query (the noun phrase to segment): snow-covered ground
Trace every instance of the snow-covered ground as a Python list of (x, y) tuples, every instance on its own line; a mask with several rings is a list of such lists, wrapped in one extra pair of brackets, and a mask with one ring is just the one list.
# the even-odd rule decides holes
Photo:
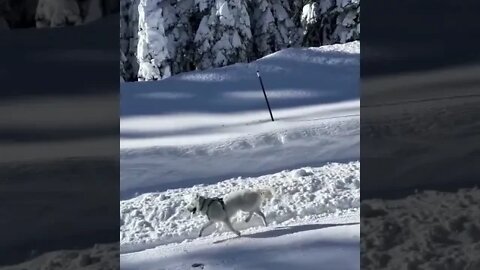
[(477, 86), (480, 66), (465, 66), (429, 71), (366, 79), (363, 85), (368, 91), (363, 92), (361, 129), (362, 139), (362, 158), (373, 160), (364, 164), (365, 168), (363, 176), (369, 179), (362, 186), (363, 199), (367, 197), (387, 198), (386, 194), (411, 193), (416, 189), (432, 189), (455, 190), (461, 187), (472, 187), (474, 183), (478, 183), (479, 172), (478, 168), (480, 143), (478, 139), (480, 120), (480, 97)]
[[(480, 171), (478, 171), (480, 142), (478, 138), (480, 123), (478, 81), (480, 66), (476, 65), (453, 66), (451, 56), (459, 55), (452, 45), (444, 45), (454, 54), (444, 55), (444, 47), (429, 44), (428, 47), (416, 46), (416, 52), (403, 51), (424, 63), (436, 60), (451, 66), (440, 69), (415, 71), (409, 62), (393, 61), (384, 56), (378, 60), (394, 66), (393, 70), (408, 67), (408, 73), (362, 79), (362, 86), (367, 90), (362, 93), (362, 121), (361, 126), (362, 148), (362, 178), (368, 179), (362, 183), (361, 229), (362, 269), (480, 269), (480, 216), (478, 180)], [(408, 59), (393, 53), (387, 56), (399, 59)]]
[[(248, 64), (238, 64), (222, 68), (183, 74), (155, 82), (123, 83), (121, 89), (121, 203), (121, 264), (124, 269), (182, 269), (194, 267), (213, 269), (264, 269), (272, 267), (290, 269), (295, 266), (305, 269), (317, 269), (321, 265), (329, 269), (359, 269), (359, 173), (359, 41), (341, 45), (283, 50)], [(276, 195), (262, 206), (270, 225), (263, 227), (255, 217), (247, 224), (240, 215), (233, 219), (233, 226), (239, 229), (243, 236), (238, 239), (222, 228), (208, 228), (202, 238), (195, 237), (206, 218), (188, 213), (185, 208), (195, 193), (213, 196), (223, 196), (238, 189), (270, 187)], [(276, 121), (271, 122), (256, 73), (258, 69), (261, 73)]]
[(118, 244), (114, 243), (115, 244), (96, 244), (94, 247), (80, 250), (61, 250), (45, 253), (33, 259), (20, 264), (4, 267), (0, 267), (0, 269), (5, 270), (43, 269), (54, 270), (75, 270), (79, 269), (90, 270), (98, 269), (107, 270), (112, 270), (119, 269), (119, 262), (118, 257), (119, 255)]
[(480, 259), (478, 255), (480, 251), (480, 210), (479, 201), (480, 191), (477, 187), (472, 189), (464, 189), (457, 192), (446, 192), (430, 191), (422, 192), (397, 200), (374, 200), (362, 201), (362, 268), (371, 269), (480, 269)]
[[(270, 188), (275, 195), (273, 199), (265, 204), (262, 209), (266, 216), (268, 221), (273, 227), (307, 219), (313, 222), (327, 216), (338, 216), (355, 213), (354, 218), (358, 218), (358, 209), (360, 205), (360, 185), (359, 162), (329, 164), (319, 168), (303, 168), (291, 171), (283, 171), (275, 174), (249, 178), (238, 177), (207, 186), (199, 185), (188, 188), (169, 190), (164, 192), (144, 194), (133, 199), (121, 202), (121, 242), (122, 252), (128, 252), (173, 242), (179, 242), (197, 237), (199, 228), (206, 222), (205, 216), (193, 216), (185, 209), (196, 193), (205, 195), (210, 197), (221, 196), (240, 189)], [(237, 229), (244, 229), (261, 226), (261, 221), (254, 218), (248, 223), (243, 222), (246, 216), (239, 215), (231, 220)]]
[(215, 241), (207, 237), (186, 245), (168, 245), (138, 253), (134, 253), (122, 255), (120, 260), (122, 269), (222, 269), (304, 269), (308, 270), (325, 269), (339, 270), (350, 269), (360, 269), (359, 237), (360, 231), (359, 224), (339, 225), (346, 220), (334, 219), (330, 223), (320, 224), (310, 224), (292, 225), (288, 227), (266, 230), (260, 230), (254, 233), (250, 233), (239, 239), (231, 239), (219, 238)]
[[(121, 194), (124, 199), (138, 193), (189, 186), (202, 183), (214, 183), (223, 179), (239, 176), (256, 176), (304, 166), (318, 166), (330, 161), (359, 160), (359, 41), (342, 45), (335, 45), (318, 48), (286, 49), (249, 64), (240, 64), (207, 71), (187, 73), (157, 82), (127, 83), (121, 86)], [(276, 122), (271, 122), (255, 70), (261, 72)]]

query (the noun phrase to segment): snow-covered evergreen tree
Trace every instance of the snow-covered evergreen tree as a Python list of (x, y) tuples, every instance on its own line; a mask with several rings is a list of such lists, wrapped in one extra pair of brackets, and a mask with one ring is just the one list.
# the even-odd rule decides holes
[(359, 39), (360, 31), (360, 0), (337, 0), (337, 4), (338, 8), (336, 21), (335, 28), (333, 34), (335, 43), (344, 43), (350, 41)]
[(80, 8), (83, 10), (82, 15), (83, 22), (86, 23), (94, 21), (99, 19), (103, 17), (103, 5), (102, 0), (91, 0), (85, 1), (85, 0), (79, 2)]
[[(127, 59), (124, 65), (126, 80), (143, 80), (156, 80), (165, 78), (175, 74), (196, 69), (204, 69), (254, 60), (287, 47), (310, 46), (318, 46), (335, 43), (342, 43), (359, 39), (360, 31), (360, 0), (121, 0), (121, 49)], [(138, 28), (138, 43), (135, 33)], [(135, 14), (138, 14), (138, 24), (135, 18)]]
[(344, 43), (349, 41), (358, 40), (360, 35), (360, 4), (359, 0), (308, 0), (302, 11), (301, 23), (304, 30), (304, 35), (303, 46), (315, 46), (332, 44), (337, 43)]
[(80, 8), (78, 4), (75, 0), (65, 0), (61, 1), (51, 0), (39, 0), (36, 11), (35, 19), (36, 19), (36, 28), (53, 27), (57, 27), (74, 25), (78, 25), (82, 23), (82, 20)]
[(209, 9), (202, 18), (195, 36), (196, 56), (195, 64), (198, 69), (204, 69), (212, 67), (218, 67), (240, 62), (247, 62), (251, 57), (251, 42), (252, 36), (250, 26), (250, 19), (247, 10), (246, 0), (216, 0), (209, 3), (201, 0), (198, 4), (200, 10), (204, 11)]
[(284, 48), (299, 46), (301, 43), (302, 33), (298, 26), (294, 22), (295, 8), (299, 1), (277, 0), (252, 0), (250, 6), (250, 12), (252, 19), (252, 30), (254, 38), (254, 51), (257, 58), (264, 56)]
[(179, 1), (173, 0), (141, 0), (139, 7), (139, 40), (137, 54), (139, 65), (138, 76), (139, 80), (156, 80), (165, 78), (174, 74), (194, 69), (194, 66), (193, 33), (190, 20), (194, 2), (190, 0)]
[(124, 79), (129, 77), (129, 75), (127, 73), (126, 66), (128, 65), (128, 61), (124, 54), (122, 50), (120, 50), (120, 75), (121, 81), (127, 81)]
[(163, 11), (165, 7), (163, 0), (140, 0), (138, 8), (139, 12), (139, 38), (137, 50), (137, 55), (139, 63), (138, 80), (157, 80), (171, 76), (170, 62), (171, 58), (167, 48), (168, 40), (165, 31), (166, 20), (163, 16)]
[(137, 76), (139, 68), (137, 60), (137, 54), (138, 34), (139, 28), (138, 24), (139, 14), (138, 8), (139, 0), (120, 0), (120, 49), (123, 53), (126, 59), (124, 66), (125, 71), (124, 78), (127, 81), (133, 81), (137, 80)]
[(174, 0), (169, 3), (171, 4), (165, 6), (163, 14), (165, 21), (165, 33), (167, 37), (169, 54), (171, 56), (170, 67), (172, 75), (182, 72), (190, 71), (195, 68), (194, 61), (193, 38), (194, 33), (191, 24), (194, 2), (190, 0), (186, 0), (178, 1)]

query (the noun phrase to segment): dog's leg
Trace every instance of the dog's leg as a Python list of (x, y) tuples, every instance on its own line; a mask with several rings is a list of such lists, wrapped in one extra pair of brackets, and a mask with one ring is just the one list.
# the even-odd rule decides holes
[(240, 232), (234, 229), (231, 223), (227, 218), (225, 221), (224, 219), (224, 222), (230, 230), (239, 236), (241, 235)]
[(205, 224), (204, 224), (200, 230), (199, 235), (197, 236), (201, 237), (204, 230), (208, 227), (213, 224), (213, 221), (209, 220), (211, 221), (209, 221)]
[(248, 223), (252, 217), (253, 216), (253, 212), (250, 212), (246, 219), (245, 220), (246, 223)]
[(261, 217), (265, 226), (268, 226), (268, 224), (266, 220), (266, 218), (262, 211), (258, 209), (258, 210), (255, 211), (256, 214)]

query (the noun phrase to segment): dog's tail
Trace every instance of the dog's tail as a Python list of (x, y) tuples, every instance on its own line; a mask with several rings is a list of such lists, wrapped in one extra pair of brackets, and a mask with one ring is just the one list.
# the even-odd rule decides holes
[(268, 188), (264, 188), (262, 189), (258, 189), (257, 191), (261, 196), (263, 200), (268, 200), (273, 198), (274, 196), (274, 194), (272, 190)]

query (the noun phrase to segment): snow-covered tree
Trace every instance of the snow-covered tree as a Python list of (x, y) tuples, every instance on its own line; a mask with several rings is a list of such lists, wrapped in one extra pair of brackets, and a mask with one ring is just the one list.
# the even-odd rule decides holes
[(194, 51), (192, 44), (192, 38), (193, 34), (190, 21), (190, 18), (193, 5), (193, 1), (141, 0), (139, 6), (139, 40), (137, 54), (139, 65), (138, 76), (139, 80), (156, 80), (165, 78), (177, 73), (194, 69), (193, 60)]
[(246, 1), (240, 0), (216, 0), (209, 3), (205, 0), (198, 3), (199, 9), (206, 13), (201, 20), (195, 35), (196, 59), (195, 64), (198, 69), (204, 69), (212, 67), (218, 67), (240, 62), (246, 62), (250, 59), (251, 43), (252, 36), (250, 26), (250, 21), (247, 9)]
[(138, 38), (139, 24), (138, 26), (139, 13), (138, 8), (139, 0), (120, 0), (120, 49), (123, 53), (127, 61), (124, 64), (125, 72), (124, 77), (126, 81), (133, 81), (137, 80), (137, 76), (139, 68), (137, 60), (137, 50)]
[(305, 5), (302, 11), (301, 21), (304, 32), (303, 46), (315, 46), (346, 42), (359, 39), (360, 31), (360, 4), (359, 0), (309, 0)]
[[(335, 29), (333, 35), (335, 39), (335, 43), (344, 43), (350, 41), (359, 39), (360, 31), (360, 6), (359, 0), (337, 0), (338, 10), (338, 15), (336, 19)], [(338, 5), (338, 1), (340, 1), (340, 5)]]
[(102, 0), (83, 0), (78, 2), (81, 10), (81, 16), (84, 23), (86, 23), (94, 21), (99, 19), (103, 17), (103, 5)]
[(57, 27), (73, 25), (78, 25), (82, 23), (82, 19), (79, 4), (74, 0), (65, 0), (61, 1), (51, 0), (39, 0), (36, 11), (35, 19), (36, 19), (36, 28), (53, 27)]
[(254, 38), (254, 51), (257, 58), (264, 56), (284, 48), (299, 46), (301, 42), (302, 33), (299, 27), (294, 22), (295, 8), (299, 1), (277, 0), (252, 0), (250, 6), (250, 12), (252, 19), (252, 30)]
[(0, 24), (4, 24), (4, 27), (9, 28), (14, 28), (35, 27), (35, 16), (37, 5), (38, 0), (0, 0), (0, 21), (4, 21)]
[(128, 61), (124, 54), (122, 50), (120, 50), (120, 76), (121, 80), (125, 81), (126, 80), (124, 79), (129, 77), (129, 74), (127, 73), (126, 66), (128, 65)]
[(360, 0), (121, 0), (121, 49), (127, 60), (124, 64), (125, 80), (156, 80), (165, 78), (175, 74), (196, 69), (205, 69), (254, 60), (284, 48), (304, 46), (318, 46), (335, 43), (342, 43), (359, 39), (360, 31)]
[(186, 0), (179, 1), (173, 0), (163, 10), (163, 15), (165, 19), (165, 33), (167, 37), (169, 54), (171, 56), (170, 65), (170, 69), (172, 74), (194, 70), (194, 60), (193, 39), (194, 33), (192, 27), (192, 16), (194, 1)]
[(160, 0), (140, 0), (138, 8), (139, 12), (139, 40), (137, 50), (137, 55), (139, 63), (138, 80), (157, 80), (171, 76), (171, 71), (170, 62), (172, 58), (168, 50), (168, 40), (165, 31), (166, 20), (163, 16), (163, 11), (165, 8), (164, 1)]

